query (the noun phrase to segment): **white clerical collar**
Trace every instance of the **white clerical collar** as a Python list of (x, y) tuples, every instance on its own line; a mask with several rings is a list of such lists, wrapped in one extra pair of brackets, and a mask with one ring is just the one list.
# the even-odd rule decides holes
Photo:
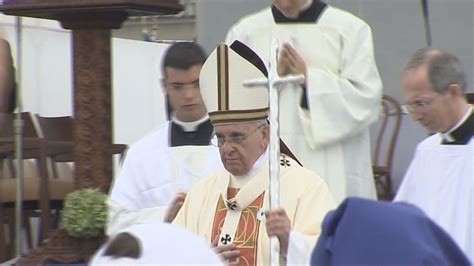
[(233, 178), (231, 178), (231, 182), (230, 186), (234, 188), (240, 188), (244, 185), (246, 184), (250, 177), (254, 176), (258, 171), (262, 165), (264, 163), (268, 162), (268, 156), (269, 158), (268, 151), (268, 146), (267, 148), (263, 154), (257, 159), (253, 166), (247, 174), (239, 176), (233, 176)]
[(453, 142), (456, 140), (452, 135), (452, 133), (460, 127), (468, 118), (471, 115), (473, 107), (470, 104), (467, 110), (463, 116), (458, 122), (458, 123), (446, 132), (444, 133), (440, 133), (441, 137), (447, 142)]
[(206, 112), (206, 115), (202, 118), (196, 121), (189, 122), (185, 122), (178, 120), (176, 116), (173, 113), (172, 120), (172, 121), (183, 128), (183, 131), (188, 132), (196, 131), (199, 125), (204, 122), (208, 120), (209, 118), (208, 114)]

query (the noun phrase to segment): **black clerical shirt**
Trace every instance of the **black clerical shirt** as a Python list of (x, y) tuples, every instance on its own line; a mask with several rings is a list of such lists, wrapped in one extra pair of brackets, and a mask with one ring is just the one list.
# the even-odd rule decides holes
[(209, 119), (202, 123), (198, 126), (196, 131), (184, 131), (181, 126), (171, 121), (170, 137), (171, 136), (170, 146), (172, 147), (188, 145), (195, 145), (202, 146), (210, 144), (210, 140), (213, 134), (213, 127)]
[(271, 8), (275, 23), (291, 23), (312, 22), (316, 22), (320, 16), (327, 6), (327, 4), (319, 1), (314, 0), (310, 6), (305, 10), (301, 11), (297, 18), (289, 18), (285, 17), (285, 15), (274, 5), (273, 4)]
[(442, 144), (445, 145), (466, 145), (474, 136), (474, 111), (472, 111), (468, 118), (456, 129), (453, 132), (449, 133), (451, 138), (455, 140), (449, 141), (444, 138), (443, 139)]

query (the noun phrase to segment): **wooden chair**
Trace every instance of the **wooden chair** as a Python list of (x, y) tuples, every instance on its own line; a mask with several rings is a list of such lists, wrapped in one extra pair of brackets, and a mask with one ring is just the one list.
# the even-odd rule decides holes
[[(50, 152), (51, 166), (54, 178), (58, 178), (56, 163), (67, 162), (74, 162), (73, 153), (73, 132), (74, 120), (71, 116), (49, 117), (44, 117), (36, 114), (36, 119), (38, 124), (39, 134), (42, 137), (48, 142), (48, 148)], [(121, 162), (123, 160), (127, 145), (123, 144), (112, 144), (111, 154), (118, 154)], [(69, 152), (65, 151), (69, 148)]]
[[(73, 178), (63, 178), (58, 171), (57, 163), (74, 162), (73, 145), (73, 131), (74, 121), (71, 116), (53, 117), (44, 117), (25, 113), (21, 115), (25, 124), (24, 135), (24, 159), (35, 159), (37, 164), (37, 170), (40, 178), (24, 178), (24, 196), (23, 207), (26, 211), (40, 209), (41, 228), (39, 241), (41, 242), (51, 228), (57, 228), (59, 220), (59, 212), (62, 208), (63, 200), (68, 193), (74, 191), (75, 187)], [(12, 161), (14, 155), (13, 134), (13, 115), (0, 115), (0, 126), (2, 130), (0, 137), (0, 160), (4, 159), (8, 161), (10, 175), (14, 177), (15, 171)], [(15, 188), (16, 180), (12, 178), (2, 178), (0, 182), (0, 204), (4, 207), (0, 211), (5, 211), (14, 207), (15, 199)], [(113, 144), (111, 153), (120, 155), (121, 161), (128, 146), (123, 144)], [(51, 210), (55, 211), (54, 222), (51, 222)], [(14, 221), (9, 217), (2, 216), (9, 221)], [(48, 171), (47, 162), (51, 163)]]
[(69, 162), (74, 162), (73, 151), (73, 121), (70, 116), (52, 117), (43, 117), (35, 114), (35, 118), (38, 126), (38, 132), (39, 136), (45, 139), (48, 144), (50, 166), (52, 171), (53, 178), (57, 179), (59, 176), (56, 163)]
[(383, 95), (381, 105), (381, 116), (379, 119), (379, 125), (372, 164), (373, 164), (373, 173), (374, 175), (378, 198), (384, 200), (390, 200), (393, 198), (392, 185), (392, 171), (393, 157), (400, 128), (403, 114), (400, 104), (394, 98), (387, 95)]
[[(51, 209), (61, 209), (63, 200), (68, 193), (74, 190), (74, 184), (73, 180), (69, 181), (49, 178), (46, 162), (49, 155), (55, 155), (48, 150), (46, 140), (38, 136), (38, 131), (34, 124), (31, 113), (22, 113), (21, 115), (24, 122), (23, 147), (22, 152), (23, 154), (22, 159), (31, 159), (35, 162), (37, 175), (33, 177), (24, 175), (23, 177), (23, 198), (22, 207), (24, 211), (24, 221), (27, 221), (29, 216), (39, 211), (40, 221), (40, 232), (39, 243), (43, 240), (51, 228), (50, 217)], [(15, 153), (14, 132), (14, 114), (0, 114), (0, 128), (2, 129), (0, 135), (0, 159), (7, 162), (9, 166), (9, 173), (10, 177), (3, 177), (0, 181), (0, 203), (2, 206), (2, 211), (7, 212), (15, 207), (16, 197), (16, 187), (15, 170), (13, 167), (13, 162)], [(24, 224), (27, 232), (29, 248), (32, 246), (31, 236), (29, 228), (29, 224), (25, 222)], [(3, 214), (1, 223), (2, 227), (6, 219), (10, 224), (14, 224), (14, 219)], [(13, 237), (10, 237), (10, 244), (13, 244)], [(14, 236), (13, 235), (10, 229), (10, 236)]]

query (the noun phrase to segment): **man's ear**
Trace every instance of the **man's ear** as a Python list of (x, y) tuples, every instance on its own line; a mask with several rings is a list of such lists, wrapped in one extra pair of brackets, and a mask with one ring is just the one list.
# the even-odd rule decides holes
[(456, 97), (464, 97), (464, 94), (460, 85), (455, 83), (449, 85), (447, 91), (451, 96)]

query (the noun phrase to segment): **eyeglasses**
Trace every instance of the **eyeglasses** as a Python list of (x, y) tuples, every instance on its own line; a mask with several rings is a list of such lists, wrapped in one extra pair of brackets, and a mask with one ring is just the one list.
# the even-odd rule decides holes
[(191, 83), (165, 83), (165, 86), (169, 89), (177, 91), (183, 91), (188, 88), (194, 89), (198, 89), (200, 88), (199, 84), (199, 80), (196, 81)]
[(263, 127), (267, 125), (264, 124), (259, 126), (253, 131), (250, 133), (246, 135), (240, 135), (229, 137), (220, 136), (216, 135), (211, 139), (211, 144), (218, 147), (222, 147), (226, 143), (229, 145), (240, 145), (244, 143), (246, 139)]
[(418, 100), (413, 102), (414, 103), (408, 103), (401, 106), (404, 113), (412, 113), (416, 111), (425, 111), (431, 105), (434, 100), (438, 95), (435, 96), (429, 99)]

